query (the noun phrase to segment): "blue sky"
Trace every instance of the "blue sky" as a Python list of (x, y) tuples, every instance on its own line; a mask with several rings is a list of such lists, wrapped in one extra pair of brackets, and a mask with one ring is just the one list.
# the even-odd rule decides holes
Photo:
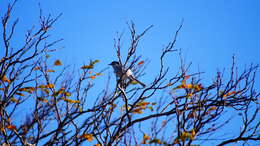
[[(204, 78), (209, 81), (214, 77), (213, 74), (217, 69), (228, 68), (231, 64), (232, 55), (235, 54), (238, 65), (242, 69), (251, 63), (260, 64), (259, 53), (260, 55), (259, 46), (260, 22), (259, 18), (260, 10), (260, 1), (256, 0), (210, 0), (188, 0), (148, 0), (150, 1), (130, 0), (93, 1), (79, 0), (75, 1), (69, 0), (19, 0), (15, 8), (14, 16), (20, 18), (17, 36), (22, 36), (26, 29), (33, 24), (38, 25), (38, 3), (40, 2), (45, 14), (51, 13), (53, 16), (64, 13), (52, 30), (52, 39), (62, 38), (65, 40), (56, 47), (66, 47), (54, 54), (54, 57), (63, 60), (65, 64), (73, 64), (81, 66), (84, 63), (88, 63), (89, 59), (101, 59), (100, 68), (105, 68), (111, 61), (116, 59), (116, 55), (113, 47), (116, 32), (124, 32), (123, 48), (127, 49), (129, 31), (125, 22), (132, 20), (136, 25), (138, 32), (140, 32), (150, 25), (155, 25), (146, 35), (141, 42), (138, 52), (145, 59), (147, 58), (151, 60), (146, 72), (154, 72), (158, 63), (161, 50), (173, 37), (175, 32), (180, 24), (182, 19), (184, 19), (184, 25), (178, 37), (176, 49), (182, 48), (184, 58), (186, 63), (193, 62), (192, 69), (197, 70), (198, 68), (206, 73)], [(179, 60), (176, 54), (167, 58), (167, 64), (177, 69)], [(6, 2), (0, 1), (0, 11), (2, 12)], [(260, 78), (258, 74), (256, 86), (260, 87)], [(144, 82), (149, 82), (149, 77), (143, 77)], [(106, 73), (112, 73), (111, 69)], [(102, 80), (97, 81), (102, 84)]]

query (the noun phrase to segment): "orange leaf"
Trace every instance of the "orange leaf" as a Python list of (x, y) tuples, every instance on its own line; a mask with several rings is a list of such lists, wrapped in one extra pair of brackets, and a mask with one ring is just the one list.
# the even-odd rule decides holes
[(228, 93), (224, 95), (222, 96), (225, 97), (232, 95), (236, 93), (236, 91), (233, 91)]
[(54, 88), (54, 84), (47, 84), (46, 87), (49, 88)]
[(62, 65), (61, 61), (60, 60), (56, 60), (54, 63), (54, 65), (58, 66)]
[(141, 108), (136, 108), (138, 109), (135, 109), (131, 112), (133, 113), (142, 114), (143, 112)]
[(92, 79), (92, 80), (96, 78), (96, 77), (97, 76), (93, 75), (89, 77)]
[(36, 66), (38, 67), (36, 67), (32, 70), (35, 70), (33, 71), (40, 70), (40, 67)]
[(10, 130), (15, 130), (16, 128), (16, 126), (12, 125), (8, 125), (6, 128)]
[(48, 70), (46, 71), (48, 72), (56, 72), (54, 70), (50, 69)]
[(7, 77), (5, 74), (1, 80), (4, 82), (6, 82), (10, 83), (11, 82)]
[(92, 134), (83, 134), (83, 135), (79, 137), (82, 138), (83, 138), (89, 141), (92, 141), (94, 139)]
[(93, 69), (95, 67), (92, 65), (85, 65), (80, 68), (82, 69)]
[(137, 64), (140, 65), (144, 64), (144, 61), (141, 61)]
[(12, 102), (19, 103), (19, 100), (15, 98), (13, 98), (10, 99)]

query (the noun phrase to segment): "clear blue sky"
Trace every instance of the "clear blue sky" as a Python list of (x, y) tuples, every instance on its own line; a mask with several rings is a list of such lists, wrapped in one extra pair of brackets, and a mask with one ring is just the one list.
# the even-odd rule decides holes
[[(149, 58), (151, 62), (146, 72), (153, 72), (158, 64), (160, 51), (172, 38), (182, 19), (184, 19), (184, 25), (177, 40), (176, 49), (182, 48), (184, 57), (186, 63), (192, 61), (195, 70), (199, 67), (201, 71), (206, 71), (205, 78), (211, 80), (216, 69), (226, 67), (230, 67), (232, 55), (235, 54), (238, 65), (242, 68), (251, 63), (260, 64), (259, 38), (260, 30), (259, 8), (260, 4), (259, 0), (184, 0), (130, 0), (93, 1), (81, 0), (74, 1), (70, 0), (19, 0), (15, 8), (15, 17), (21, 17), (20, 21), (18, 25), (20, 29), (17, 36), (23, 36), (25, 29), (38, 22), (38, 3), (40, 2), (45, 14), (59, 15), (62, 11), (63, 15), (60, 19), (54, 26), (52, 33), (52, 38), (64, 38), (64, 41), (57, 46), (65, 46), (65, 48), (56, 52), (55, 57), (64, 60), (66, 64), (79, 64), (88, 63), (89, 59), (101, 59), (100, 68), (105, 68), (107, 64), (116, 59), (115, 51), (113, 47), (116, 32), (125, 32), (124, 47), (127, 48), (127, 43), (129, 39), (127, 38), (128, 32), (126, 22), (131, 20), (134, 21), (139, 32), (143, 30), (150, 25), (154, 25), (141, 42), (138, 54), (143, 55), (144, 59)], [(174, 66), (179, 61), (176, 55), (168, 58), (167, 63)], [(0, 1), (0, 11), (2, 12), (6, 2)], [(260, 84), (260, 78), (258, 73), (256, 84), (258, 88)], [(144, 82), (149, 82), (149, 78), (144, 78)], [(112, 70), (106, 73), (112, 72)]]
[[(113, 47), (113, 40), (117, 32), (125, 32), (124, 47), (127, 48), (128, 36), (128, 32), (126, 22), (132, 20), (136, 23), (136, 27), (140, 31), (150, 25), (155, 25), (145, 37), (141, 43), (140, 52), (144, 58), (148, 58), (152, 61), (149, 67), (153, 70), (152, 66), (156, 66), (160, 51), (172, 38), (183, 17), (184, 25), (178, 38), (176, 49), (182, 48), (184, 57), (187, 63), (192, 61), (194, 69), (200, 68), (200, 70), (205, 71), (211, 75), (218, 68), (222, 68), (231, 64), (231, 58), (234, 53), (237, 57), (237, 63), (243, 67), (252, 62), (258, 64), (260, 63), (259, 54), (260, 54), (259, 47), (260, 22), (259, 17), (260, 11), (258, 7), (260, 4), (259, 0), (252, 0), (248, 1), (240, 0), (213, 0), (215, 1), (201, 0), (192, 1), (184, 0), (180, 1), (172, 0), (155, 1), (157, 0), (141, 1), (134, 0), (128, 1), (122, 1), (118, 0), (108, 1), (93, 1), (77, 0), (77, 2), (66, 0), (62, 1), (52, 0), (37, 0), (33, 1), (25, 0), (20, 0), (15, 8), (15, 16), (22, 18), (19, 24), (20, 27), (25, 28), (30, 26), (38, 23), (38, 3), (40, 2), (45, 14), (51, 13), (53, 15), (58, 15), (61, 11), (63, 15), (54, 27), (52, 34), (53, 38), (65, 38), (60, 45), (66, 47), (57, 53), (64, 60), (69, 64), (78, 64), (87, 63), (89, 59), (100, 59), (105, 65), (112, 60), (116, 59)], [(168, 62), (172, 64), (180, 60), (172, 57)]]

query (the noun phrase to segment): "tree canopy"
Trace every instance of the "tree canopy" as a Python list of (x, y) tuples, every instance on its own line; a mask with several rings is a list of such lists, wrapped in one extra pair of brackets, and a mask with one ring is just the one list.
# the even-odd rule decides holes
[[(138, 46), (141, 40), (153, 26), (149, 26), (138, 34), (134, 22), (129, 22), (128, 26), (130, 33), (130, 42), (128, 48), (122, 47), (121, 35), (115, 37), (114, 54), (123, 66), (132, 70), (138, 79), (148, 75), (149, 79), (144, 88), (131, 80), (118, 80), (104, 79), (105, 69), (99, 69), (95, 66), (104, 63), (102, 59), (90, 60), (89, 63), (75, 69), (65, 64), (59, 59), (52, 59), (55, 54), (56, 46), (62, 39), (52, 40), (49, 30), (54, 29), (55, 23), (61, 15), (53, 16), (40, 13), (39, 24), (28, 29), (25, 38), (15, 38), (14, 34), (17, 29), (18, 20), (12, 20), (13, 8), (16, 2), (9, 4), (6, 12), (2, 16), (1, 34), (0, 79), (0, 144), (5, 145), (85, 145), (140, 145), (144, 144), (165, 145), (198, 145), (213, 141), (218, 145), (238, 143), (248, 144), (260, 142), (259, 93), (255, 88), (255, 79), (258, 66), (253, 64), (242, 70), (236, 67), (235, 57), (232, 58), (232, 64), (227, 71), (220, 71), (212, 76), (212, 81), (206, 83), (203, 79), (203, 72), (194, 72), (190, 71), (191, 64), (184, 64), (181, 58), (178, 71), (173, 72), (170, 66), (166, 65), (165, 57), (174, 54), (180, 54), (180, 50), (175, 48), (178, 35), (182, 28), (183, 21), (177, 29), (173, 38), (163, 49), (158, 61), (159, 65), (155, 67), (158, 71), (154, 77), (145, 71), (150, 62), (153, 58), (143, 59), (142, 54), (137, 53)], [(99, 87), (95, 85), (96, 78), (101, 78), (106, 87)], [(234, 132), (226, 134), (222, 129), (230, 126), (234, 128)], [(17, 47), (16, 40), (23, 40), (23, 45)], [(101, 89), (100, 93), (90, 92), (96, 88)], [(121, 87), (121, 82), (125, 82), (125, 87)], [(111, 82), (118, 82), (113, 87)]]

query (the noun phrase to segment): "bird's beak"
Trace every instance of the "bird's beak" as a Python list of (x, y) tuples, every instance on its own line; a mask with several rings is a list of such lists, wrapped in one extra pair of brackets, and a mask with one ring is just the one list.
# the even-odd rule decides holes
[(113, 65), (111, 63), (107, 65)]

